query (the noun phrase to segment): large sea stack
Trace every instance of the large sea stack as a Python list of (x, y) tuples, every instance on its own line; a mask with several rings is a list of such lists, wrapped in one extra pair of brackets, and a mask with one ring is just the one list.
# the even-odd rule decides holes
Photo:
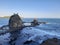
[(22, 29), (23, 25), (21, 18), (21, 16), (20, 18), (18, 14), (14, 14), (10, 17), (9, 22), (9, 27), (11, 30), (15, 30)]
[[(9, 22), (9, 23), (10, 35), (11, 33), (10, 38), (10, 42), (9, 40), (10, 45), (15, 45), (15, 42), (19, 36), (20, 32), (21, 29), (22, 31), (23, 25), (21, 18), (21, 16), (20, 18), (18, 14), (14, 14), (10, 17)], [(14, 42), (14, 43), (13, 44), (13, 42)]]

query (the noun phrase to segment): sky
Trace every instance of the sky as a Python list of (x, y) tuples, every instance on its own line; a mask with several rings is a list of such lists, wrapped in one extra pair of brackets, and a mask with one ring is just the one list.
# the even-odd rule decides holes
[(60, 18), (60, 0), (0, 0), (0, 16), (10, 16), (14, 14), (14, 13), (18, 13), (21, 17), (28, 18)]

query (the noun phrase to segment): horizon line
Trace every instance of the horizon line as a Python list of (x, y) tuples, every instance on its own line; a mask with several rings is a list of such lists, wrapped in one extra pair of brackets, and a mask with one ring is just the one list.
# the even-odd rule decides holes
[[(19, 15), (19, 17), (24, 18), (44, 18), (42, 17), (23, 17)], [(11, 14), (10, 16), (0, 16), (0, 18), (10, 18)], [(55, 17), (43, 17), (46, 18), (53, 18)], [(56, 19), (60, 19), (60, 18), (55, 18)]]

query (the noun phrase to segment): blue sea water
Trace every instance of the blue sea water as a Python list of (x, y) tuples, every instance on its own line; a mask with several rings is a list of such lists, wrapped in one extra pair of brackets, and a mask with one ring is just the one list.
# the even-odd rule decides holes
[[(47, 24), (41, 24), (39, 26), (36, 26), (36, 27), (27, 27), (27, 28), (25, 28), (21, 31), (22, 33), (21, 34), (23, 34), (22, 36), (20, 36), (19, 40), (17, 40), (16, 45), (19, 45), (19, 43), (22, 45), (23, 45), (23, 42), (27, 40), (33, 40), (33, 41), (36, 41), (41, 44), (45, 40), (49, 38), (57, 38), (60, 39), (60, 19), (56, 19), (56, 18), (39, 18), (37, 19), (39, 22), (47, 22)], [(0, 43), (2, 43), (3, 45), (5, 45), (6, 42), (6, 45), (8, 45), (7, 41), (8, 42), (7, 39), (9, 39), (8, 37), (9, 37), (9, 33), (5, 34), (5, 35), (2, 35), (0, 36), (0, 40), (1, 42)], [(0, 28), (1, 26), (6, 25), (7, 25), (9, 20), (8, 18), (0, 18)], [(25, 18), (21, 20), (25, 21), (25, 22), (31, 22), (33, 20), (33, 18)], [(29, 35), (26, 35), (26, 34), (29, 34)], [(25, 38), (24, 36), (26, 36)], [(22, 38), (20, 39), (20, 38)], [(6, 39), (6, 40), (5, 40)], [(20, 40), (20, 41), (19, 41)]]
[[(60, 18), (56, 19), (57, 18), (37, 18), (38, 21), (43, 22), (47, 22), (52, 24), (56, 24), (55, 23), (60, 25)], [(8, 24), (9, 18), (0, 18), (0, 25), (3, 25)], [(33, 18), (23, 18), (22, 20), (26, 22), (30, 22), (33, 21)]]

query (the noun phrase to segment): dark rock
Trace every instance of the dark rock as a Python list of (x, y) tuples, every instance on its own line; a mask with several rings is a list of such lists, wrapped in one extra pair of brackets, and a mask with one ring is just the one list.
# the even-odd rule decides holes
[(31, 41), (33, 40), (24, 42), (24, 44), (29, 44), (34, 41)]
[(31, 23), (32, 27), (33, 26), (39, 25), (38, 20), (36, 19), (34, 19)]
[(38, 45), (40, 44), (34, 41), (31, 40), (29, 41), (24, 42), (24, 45)]
[[(20, 32), (21, 29), (22, 31), (23, 25), (22, 21), (18, 14), (15, 14), (11, 16), (9, 20), (9, 26), (10, 32), (11, 36), (10, 34), (10, 39), (9, 44), (11, 45), (15, 45), (15, 42), (19, 36)], [(12, 30), (12, 31), (11, 32), (11, 30)], [(13, 44), (13, 42), (14, 42), (14, 43)]]
[(60, 45), (60, 40), (56, 38), (52, 38), (54, 39), (49, 39), (45, 41), (41, 44), (39, 45)]
[(23, 29), (22, 28), (23, 24), (21, 19), (18, 14), (15, 14), (11, 16), (9, 20), (9, 28), (13, 30)]

